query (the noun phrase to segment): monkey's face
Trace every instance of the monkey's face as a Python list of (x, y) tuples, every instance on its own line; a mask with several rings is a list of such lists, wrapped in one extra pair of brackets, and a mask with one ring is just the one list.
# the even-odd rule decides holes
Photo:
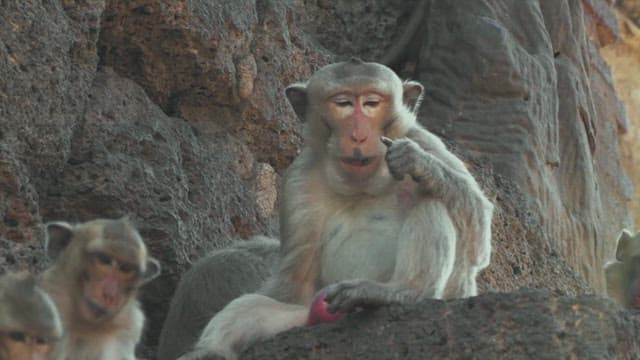
[(51, 358), (53, 349), (58, 340), (43, 334), (36, 333), (19, 329), (10, 329), (12, 330), (0, 331), (0, 360), (47, 360)]
[(106, 249), (96, 249), (88, 252), (86, 256), (86, 269), (82, 277), (83, 284), (82, 288), (83, 294), (80, 304), (80, 314), (85, 321), (92, 322), (99, 322), (111, 318), (116, 315), (135, 293), (140, 283), (141, 267), (134, 257), (126, 257)]
[(328, 150), (331, 159), (337, 166), (340, 172), (348, 178), (360, 179), (372, 176), (378, 169), (383, 161), (386, 148), (380, 139), (384, 134), (385, 127), (390, 123), (390, 109), (393, 104), (389, 95), (373, 87), (365, 87), (359, 88), (353, 87), (329, 95), (324, 102), (323, 120), (331, 130), (329, 141), (327, 142)]

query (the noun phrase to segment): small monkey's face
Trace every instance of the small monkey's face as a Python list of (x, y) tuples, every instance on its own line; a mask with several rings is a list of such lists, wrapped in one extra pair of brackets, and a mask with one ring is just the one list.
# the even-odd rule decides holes
[(57, 338), (51, 337), (46, 334), (40, 334), (36, 332), (31, 332), (17, 329), (0, 331), (0, 360), (46, 360), (51, 359), (53, 349), (57, 341)]
[(133, 301), (138, 287), (156, 277), (160, 272), (160, 265), (157, 260), (148, 255), (146, 248), (138, 232), (129, 222), (126, 217), (118, 220), (98, 219), (74, 226), (65, 222), (54, 222), (47, 224), (47, 233), (46, 246), (48, 255), (55, 260), (53, 267), (48, 273), (56, 277), (56, 286), (63, 289), (55, 288), (56, 292), (67, 290), (61, 296), (67, 297), (78, 309), (74, 313), (78, 320), (94, 324), (109, 320), (118, 314), (122, 308)]
[(368, 177), (375, 173), (384, 158), (385, 147), (379, 139), (384, 135), (384, 130), (389, 121), (389, 109), (391, 105), (390, 96), (372, 87), (368, 88), (353, 88), (330, 95), (324, 103), (325, 111), (324, 121), (332, 130), (328, 144), (330, 153), (345, 175), (356, 178)]
[(97, 249), (86, 252), (87, 268), (83, 275), (83, 300), (80, 304), (80, 313), (84, 319), (91, 322), (104, 320), (115, 316), (134, 294), (140, 283), (141, 266), (132, 258), (119, 257), (107, 249)]
[(0, 360), (10, 359), (25, 360), (32, 360), (37, 359), (44, 360), (49, 359), (56, 344), (62, 335), (62, 324), (56, 307), (48, 294), (38, 287), (35, 278), (27, 273), (10, 273), (0, 278)]

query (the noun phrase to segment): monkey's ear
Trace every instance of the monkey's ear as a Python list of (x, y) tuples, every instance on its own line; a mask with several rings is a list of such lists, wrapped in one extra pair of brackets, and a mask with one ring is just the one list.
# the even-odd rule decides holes
[(411, 112), (416, 113), (419, 107), (423, 97), (424, 88), (419, 82), (413, 81), (404, 81), (403, 88), (403, 103), (409, 108)]
[(73, 236), (73, 226), (65, 222), (52, 222), (46, 224), (45, 250), (48, 256), (52, 259), (56, 259), (64, 250), (70, 242)]
[(296, 114), (301, 121), (305, 121), (305, 116), (308, 103), (306, 88), (306, 84), (302, 83), (295, 83), (285, 88), (285, 93), (288, 100), (292, 106)]
[(150, 281), (160, 275), (161, 269), (161, 267), (159, 261), (154, 258), (150, 257), (147, 261), (145, 272), (142, 274), (143, 278), (142, 282), (143, 284)]
[(632, 251), (633, 236), (627, 229), (623, 229), (619, 236), (617, 244), (616, 255), (616, 260), (622, 261), (630, 256), (630, 252)]

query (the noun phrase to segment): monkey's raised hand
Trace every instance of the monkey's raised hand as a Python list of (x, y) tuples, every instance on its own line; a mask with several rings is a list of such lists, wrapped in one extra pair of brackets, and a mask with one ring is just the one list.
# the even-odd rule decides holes
[(344, 281), (331, 285), (326, 288), (326, 295), (325, 300), (328, 304), (328, 308), (329, 313), (342, 312), (348, 313), (356, 311), (360, 308), (374, 307), (397, 301), (392, 292), (382, 284), (368, 280), (358, 279)]
[(408, 138), (403, 138), (392, 140), (386, 137), (382, 137), (381, 140), (388, 148), (385, 158), (390, 172), (393, 177), (398, 180), (402, 180), (406, 174), (412, 176), (413, 180), (424, 185), (428, 189), (433, 189), (441, 184), (443, 178), (442, 167), (440, 161), (420, 147), (416, 142)]

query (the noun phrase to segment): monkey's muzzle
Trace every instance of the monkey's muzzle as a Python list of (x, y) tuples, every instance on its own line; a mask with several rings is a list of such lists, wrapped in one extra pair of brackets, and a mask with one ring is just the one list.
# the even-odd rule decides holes
[(340, 160), (347, 165), (351, 166), (360, 167), (369, 166), (367, 165), (371, 164), (376, 157), (374, 156), (371, 156), (367, 157), (345, 157)]

